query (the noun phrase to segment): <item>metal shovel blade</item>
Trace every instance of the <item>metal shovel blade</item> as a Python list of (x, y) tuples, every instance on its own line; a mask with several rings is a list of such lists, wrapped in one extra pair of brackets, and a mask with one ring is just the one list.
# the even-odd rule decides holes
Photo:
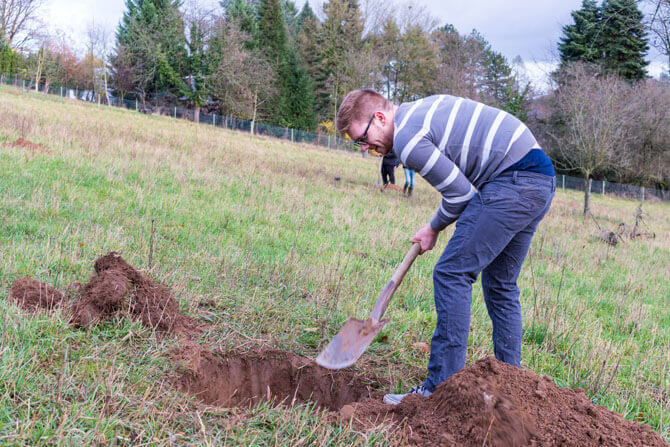
[(389, 320), (378, 321), (374, 319), (370, 318), (364, 321), (354, 318), (350, 318), (343, 327), (316, 359), (316, 363), (323, 367), (335, 370), (345, 368), (353, 365), (356, 361), (368, 347), (375, 337)]

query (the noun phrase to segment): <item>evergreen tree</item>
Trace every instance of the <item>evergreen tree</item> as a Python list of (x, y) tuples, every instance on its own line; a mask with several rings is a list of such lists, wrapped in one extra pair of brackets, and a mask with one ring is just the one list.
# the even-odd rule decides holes
[(360, 51), (363, 46), (362, 34), (364, 29), (357, 0), (330, 0), (323, 5), (326, 18), (321, 27), (318, 38), (321, 56), (321, 76), (315, 80), (316, 109), (322, 119), (329, 119), (334, 121), (339, 103), (350, 88), (360, 87), (360, 85), (347, 85), (346, 81), (347, 63), (347, 55)]
[(602, 5), (601, 15), (602, 19), (602, 29), (598, 40), (603, 54), (602, 65), (606, 72), (616, 74), (625, 79), (632, 81), (640, 80), (646, 77), (646, 67), (648, 63), (644, 59), (649, 48), (643, 23), (644, 16), (639, 9), (635, 0), (605, 0)]
[(600, 10), (595, 0), (583, 0), (581, 8), (571, 13), (574, 23), (563, 27), (563, 37), (560, 39), (558, 47), (562, 64), (578, 60), (593, 63), (601, 58), (599, 45), (597, 43), (600, 32), (601, 24)]
[(13, 76), (17, 74), (19, 67), (20, 59), (19, 54), (12, 49), (5, 41), (0, 39), (0, 75)]
[[(143, 98), (156, 98), (160, 95), (168, 101), (174, 101), (178, 97), (188, 93), (189, 89), (183, 79), (187, 72), (187, 58), (183, 19), (179, 8), (181, 4), (180, 0), (126, 0), (126, 9), (117, 32), (117, 52), (122, 51), (127, 62), (133, 67), (134, 87)], [(120, 59), (114, 58), (112, 63)]]
[(266, 114), (274, 124), (285, 126), (310, 129), (314, 127), (312, 119), (313, 94), (310, 79), (306, 71), (301, 65), (297, 52), (290, 47), (284, 19), (284, 14), (279, 0), (262, 0), (259, 10), (259, 29), (258, 40), (261, 53), (278, 75), (276, 90), (277, 94), (274, 100), (267, 103), (266, 108)]
[(247, 35), (247, 40), (243, 43), (246, 50), (254, 49), (258, 47), (258, 21), (257, 2), (250, 0), (224, 0), (219, 2), (226, 12), (226, 18), (230, 21), (234, 22), (239, 29)]

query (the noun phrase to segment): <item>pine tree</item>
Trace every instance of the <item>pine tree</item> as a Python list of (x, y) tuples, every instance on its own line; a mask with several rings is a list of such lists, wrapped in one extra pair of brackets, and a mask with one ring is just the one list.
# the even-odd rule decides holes
[(259, 10), (259, 29), (258, 40), (261, 53), (278, 75), (275, 99), (267, 103), (265, 112), (273, 124), (292, 127), (310, 129), (314, 127), (312, 116), (313, 96), (311, 81), (306, 71), (301, 65), (297, 52), (290, 46), (283, 11), (279, 0), (262, 0)]
[(316, 108), (323, 119), (335, 120), (337, 109), (341, 100), (350, 87), (360, 87), (346, 85), (347, 55), (361, 50), (363, 45), (362, 35), (363, 31), (363, 25), (357, 0), (330, 0), (322, 5), (326, 18), (321, 27), (318, 40), (320, 46), (322, 75), (319, 79), (315, 79), (316, 101)]
[(225, 0), (220, 2), (221, 6), (226, 10), (226, 18), (230, 21), (234, 22), (238, 28), (248, 36), (244, 44), (245, 49), (250, 50), (258, 47), (258, 20), (257, 5), (255, 1), (249, 0)]
[(563, 26), (563, 36), (560, 40), (558, 47), (562, 63), (577, 61), (589, 62), (593, 63), (600, 59), (601, 56), (598, 44), (601, 25), (600, 10), (595, 0), (583, 0), (581, 8), (571, 13), (574, 24)]
[[(155, 98), (161, 96), (171, 101), (188, 92), (188, 88), (182, 77), (186, 76), (188, 60), (182, 15), (179, 10), (180, 0), (126, 0), (126, 9), (117, 32), (117, 53), (122, 52), (126, 61), (133, 69), (134, 87), (143, 98)], [(112, 63), (119, 60), (114, 57)]]
[(649, 48), (643, 23), (644, 15), (638, 8), (635, 0), (605, 0), (602, 5), (601, 15), (602, 19), (602, 29), (598, 40), (603, 53), (602, 65), (606, 72), (616, 74), (625, 79), (632, 81), (640, 80), (646, 77), (646, 67), (648, 63), (644, 59)]
[(0, 75), (13, 76), (17, 74), (19, 67), (20, 58), (18, 53), (13, 50), (5, 41), (0, 39)]

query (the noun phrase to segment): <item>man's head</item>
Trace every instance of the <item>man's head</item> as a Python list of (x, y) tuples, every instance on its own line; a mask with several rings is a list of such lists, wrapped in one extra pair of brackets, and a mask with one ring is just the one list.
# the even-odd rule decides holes
[(343, 134), (347, 134), (365, 150), (372, 149), (384, 155), (390, 152), (393, 144), (394, 120), (396, 107), (376, 91), (369, 89), (361, 89), (350, 92), (345, 98), (339, 108), (336, 123), (338, 131)]

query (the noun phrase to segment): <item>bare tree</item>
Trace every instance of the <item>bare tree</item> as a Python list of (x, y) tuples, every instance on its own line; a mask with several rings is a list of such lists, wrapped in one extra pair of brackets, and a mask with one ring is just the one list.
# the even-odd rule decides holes
[(271, 66), (259, 55), (244, 50), (243, 45), (247, 37), (232, 23), (225, 24), (220, 22), (220, 32), (225, 32), (226, 50), (222, 57), (214, 74), (212, 94), (219, 102), (222, 112), (234, 114), (251, 120), (251, 133), (253, 134), (259, 111), (262, 105), (273, 97), (275, 93), (275, 73)]
[(111, 33), (108, 28), (92, 21), (88, 24), (86, 34), (87, 40), (86, 44), (87, 48), (87, 55), (91, 61), (89, 69), (91, 70), (90, 74), (94, 91), (99, 103), (101, 95), (105, 97), (108, 105), (111, 105), (108, 91), (109, 79), (109, 72), (108, 68), (111, 42)]
[(627, 177), (642, 184), (655, 183), (670, 183), (670, 85), (650, 79), (633, 86), (629, 101), (633, 119), (628, 122), (628, 133), (633, 139), (634, 150), (630, 152), (631, 160)]
[(602, 77), (595, 75), (582, 64), (575, 64), (569, 70), (569, 79), (555, 94), (555, 121), (558, 125), (549, 133), (556, 141), (556, 160), (558, 164), (567, 169), (580, 172), (584, 176), (585, 186), (584, 215), (590, 213), (590, 183), (594, 173), (610, 169), (620, 169), (628, 165), (630, 136), (627, 131), (627, 125), (632, 116), (628, 110), (629, 92), (629, 85), (615, 77)]
[(0, 0), (0, 39), (15, 47), (20, 47), (30, 36), (36, 21), (37, 11), (43, 4), (45, 0)]
[(670, 0), (646, 0), (647, 3), (653, 5), (653, 11), (647, 25), (652, 36), (651, 42), (654, 47), (668, 58), (669, 69), (670, 71)]

